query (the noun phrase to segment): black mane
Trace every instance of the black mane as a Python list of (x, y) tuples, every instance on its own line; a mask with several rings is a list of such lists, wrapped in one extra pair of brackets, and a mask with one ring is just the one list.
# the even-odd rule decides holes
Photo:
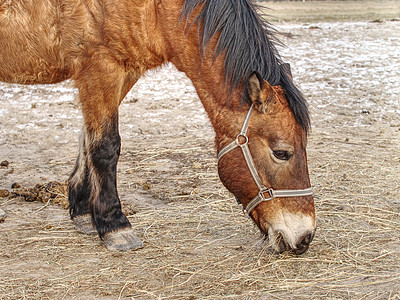
[[(290, 107), (298, 123), (308, 132), (310, 125), (310, 118), (307, 104), (302, 94), (293, 83), (291, 78), (275, 47), (277, 40), (274, 35), (275, 31), (267, 22), (263, 21), (257, 13), (257, 6), (250, 0), (184, 0), (181, 19), (189, 17), (197, 6), (201, 5), (202, 9), (194, 22), (201, 24), (199, 32), (201, 50), (204, 51), (207, 44), (216, 34), (220, 33), (214, 53), (214, 59), (221, 53), (225, 54), (224, 68), (226, 82), (230, 83), (231, 88), (247, 85), (247, 81), (252, 72), (257, 72), (272, 85), (281, 85), (285, 92)], [(250, 101), (247, 90), (244, 88), (243, 101)], [(187, 24), (189, 31), (192, 24)]]

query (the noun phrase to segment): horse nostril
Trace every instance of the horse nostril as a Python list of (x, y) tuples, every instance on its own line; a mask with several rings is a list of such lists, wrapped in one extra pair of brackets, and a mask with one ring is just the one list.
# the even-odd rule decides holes
[(313, 239), (314, 235), (313, 234), (309, 234), (305, 236), (304, 236), (302, 240), (296, 245), (296, 249), (295, 249), (292, 251), (296, 254), (301, 254), (305, 252), (309, 247), (309, 245)]
[(308, 234), (310, 235), (306, 235), (302, 240), (300, 243), (302, 245), (309, 245), (311, 242), (313, 238), (312, 234)]

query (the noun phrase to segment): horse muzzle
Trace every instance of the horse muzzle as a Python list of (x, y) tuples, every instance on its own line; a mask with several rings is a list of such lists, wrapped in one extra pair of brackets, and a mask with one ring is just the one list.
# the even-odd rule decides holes
[(288, 251), (298, 255), (302, 254), (308, 250), (310, 244), (314, 238), (316, 229), (315, 224), (315, 219), (310, 216), (301, 216), (296, 214), (284, 213), (283, 215), (283, 220), (274, 224), (269, 224), (267, 232), (268, 238), (268, 244), (275, 252), (280, 253)]
[[(314, 233), (310, 233), (305, 235), (304, 237), (300, 238), (299, 242), (296, 244), (294, 248), (289, 245), (284, 239), (281, 233), (277, 233), (275, 239), (276, 240), (272, 242), (273, 244), (273, 248), (276, 253), (291, 252), (297, 255), (300, 255), (304, 253), (308, 250), (309, 246), (313, 239), (315, 234), (315, 231)], [(271, 243), (271, 241), (268, 242)]]

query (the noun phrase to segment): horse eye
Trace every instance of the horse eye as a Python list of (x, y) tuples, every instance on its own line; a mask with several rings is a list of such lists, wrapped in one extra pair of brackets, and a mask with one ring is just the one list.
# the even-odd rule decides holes
[(289, 160), (292, 155), (287, 151), (281, 150), (276, 150), (272, 152), (277, 159), (282, 160)]

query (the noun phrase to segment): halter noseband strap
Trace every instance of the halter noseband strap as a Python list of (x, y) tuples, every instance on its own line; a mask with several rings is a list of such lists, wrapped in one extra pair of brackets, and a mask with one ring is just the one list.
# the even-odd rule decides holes
[(305, 189), (293, 190), (274, 190), (270, 188), (265, 187), (260, 178), (258, 174), (248, 146), (248, 142), (247, 131), (249, 123), (250, 118), (253, 110), (253, 103), (248, 112), (245, 120), (241, 130), (239, 134), (234, 141), (230, 143), (221, 150), (218, 155), (218, 160), (220, 160), (222, 156), (236, 148), (240, 147), (251, 174), (259, 190), (259, 192), (247, 205), (243, 210), (245, 215), (249, 217), (250, 212), (259, 204), (262, 202), (271, 200), (278, 197), (295, 197), (312, 195), (312, 188), (310, 187)]

